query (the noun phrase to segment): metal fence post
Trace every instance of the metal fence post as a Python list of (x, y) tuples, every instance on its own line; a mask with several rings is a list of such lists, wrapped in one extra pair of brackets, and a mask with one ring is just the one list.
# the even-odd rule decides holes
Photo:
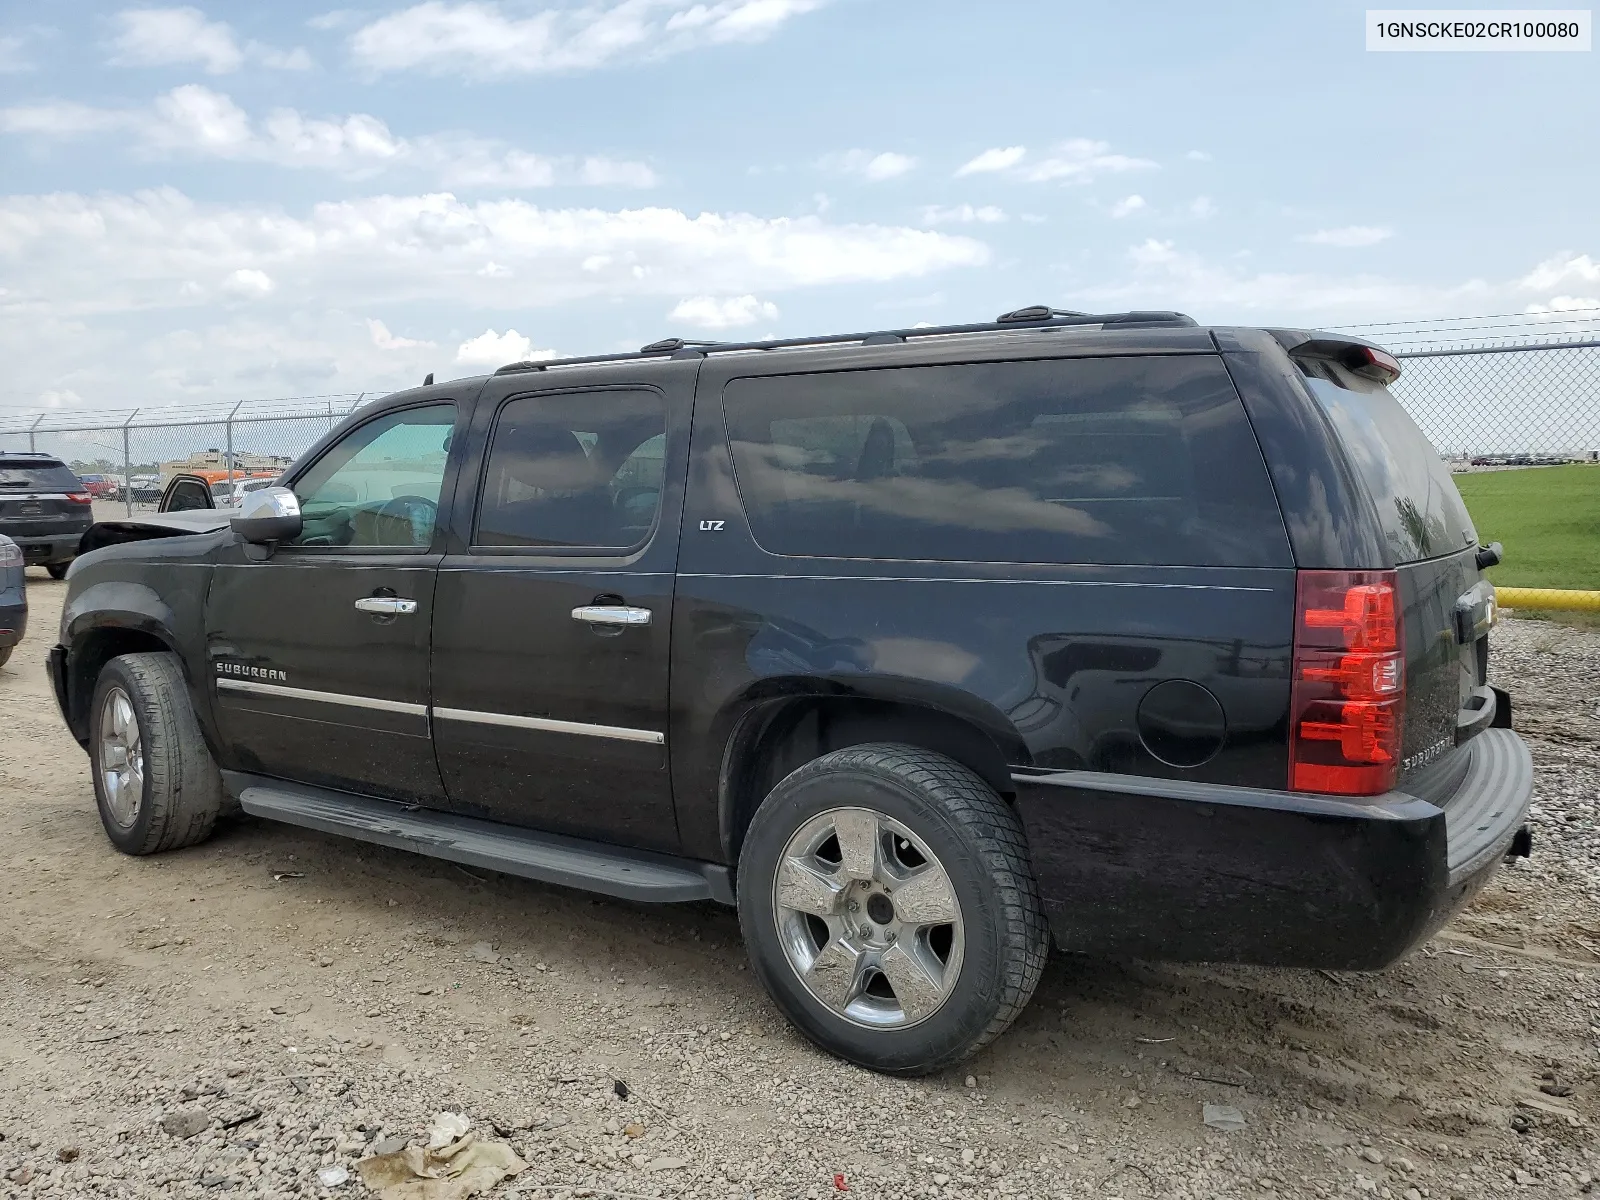
[(29, 440), (29, 453), (37, 453), (36, 437), (35, 432), (44, 419), (44, 414), (40, 414), (31, 427), (28, 434)]
[(134, 409), (129, 415), (122, 427), (123, 441), (123, 469), (125, 508), (126, 515), (131, 518), (133, 511), (130, 435), (130, 426), (139, 409)]
[(234, 477), (235, 473), (234, 459), (233, 424), (237, 412), (242, 405), (243, 401), (239, 401), (230, 412), (225, 423), (228, 500), (231, 505), (234, 497)]

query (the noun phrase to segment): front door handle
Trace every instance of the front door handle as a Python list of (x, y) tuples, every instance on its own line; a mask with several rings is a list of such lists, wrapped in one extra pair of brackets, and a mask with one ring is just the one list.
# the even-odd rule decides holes
[(572, 609), (572, 619), (593, 625), (619, 627), (641, 627), (650, 625), (652, 621), (652, 611), (646, 608), (616, 605), (589, 605)]
[(416, 613), (418, 606), (414, 599), (385, 596), (373, 596), (355, 600), (354, 605), (356, 610), (370, 614), (391, 616), (398, 615), (411, 615)]

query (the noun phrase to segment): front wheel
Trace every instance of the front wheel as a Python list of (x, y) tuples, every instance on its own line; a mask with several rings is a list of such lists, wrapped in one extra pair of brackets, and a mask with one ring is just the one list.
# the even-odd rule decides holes
[(739, 856), (738, 903), (742, 930), (755, 972), (789, 1020), (817, 1045), (861, 1066), (894, 1074), (919, 1075), (951, 1066), (980, 1049), (1009, 1026), (1033, 994), (1048, 954), (1048, 935), (1019, 820), (1002, 799), (975, 773), (945, 756), (902, 744), (872, 744), (834, 751), (800, 768), (779, 783), (757, 811)]
[(69, 562), (61, 563), (52, 563), (46, 564), (46, 570), (50, 577), (55, 580), (60, 580), (64, 579), (70, 566), (70, 559)]
[(206, 745), (188, 695), (181, 667), (174, 653), (125, 654), (111, 660), (101, 672), (92, 700), (90, 752), (97, 806), (107, 836), (121, 852), (142, 855), (194, 845), (208, 837), (224, 804), (220, 775)]

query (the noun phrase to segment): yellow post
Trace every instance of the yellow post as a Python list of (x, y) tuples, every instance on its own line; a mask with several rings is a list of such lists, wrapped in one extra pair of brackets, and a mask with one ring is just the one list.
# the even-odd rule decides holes
[(1496, 592), (1497, 605), (1505, 609), (1535, 609), (1559, 611), (1583, 611), (1600, 612), (1600, 591), (1505, 587), (1497, 587)]

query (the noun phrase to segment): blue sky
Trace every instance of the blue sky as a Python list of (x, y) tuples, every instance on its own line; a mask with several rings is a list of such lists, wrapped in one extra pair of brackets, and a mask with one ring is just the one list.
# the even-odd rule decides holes
[(1030, 302), (1085, 309), (1180, 308), (1205, 321), (1303, 325), (1600, 307), (1600, 165), (1593, 128), (1600, 87), (1593, 54), (1369, 54), (1363, 49), (1363, 7), (1347, 3), (1170, 5), (860, 0), (477, 0), (330, 9), (326, 2), (159, 7), (5, 0), (0, 26), (0, 408), (104, 407), (378, 390), (481, 371), (523, 355), (628, 349), (669, 334), (730, 339), (983, 319)]

